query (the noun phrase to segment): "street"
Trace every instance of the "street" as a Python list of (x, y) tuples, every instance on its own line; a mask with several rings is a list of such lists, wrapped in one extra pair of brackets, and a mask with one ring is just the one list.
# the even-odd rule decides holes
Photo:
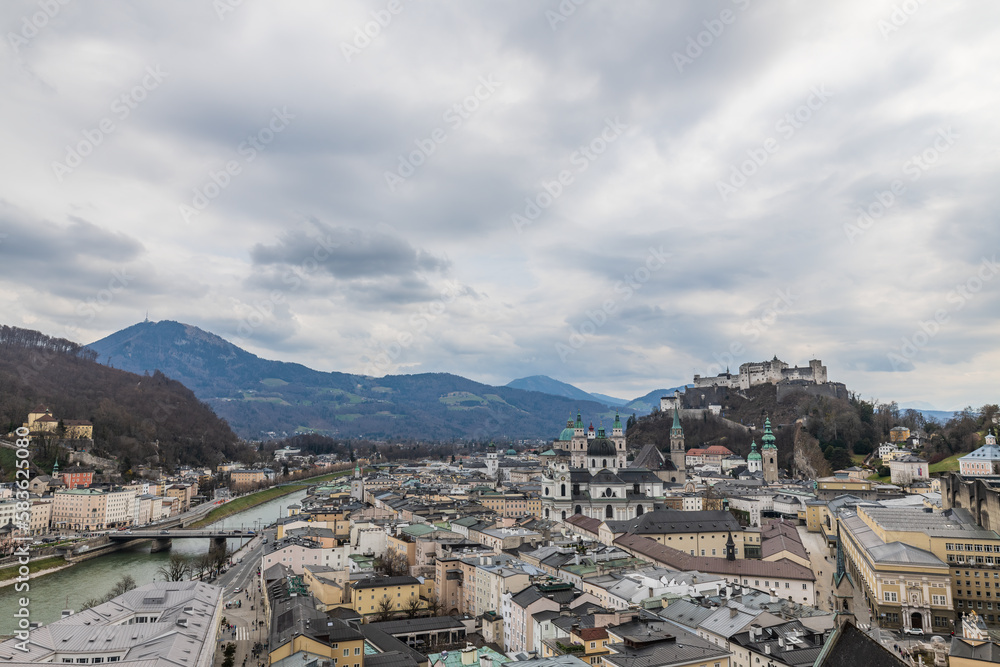
[(240, 550), (234, 553), (230, 560), (235, 563), (212, 583), (223, 588), (223, 599), (227, 608), (223, 610), (224, 621), (233, 629), (223, 628), (215, 656), (215, 667), (221, 666), (223, 659), (221, 648), (228, 643), (236, 643), (235, 667), (255, 667), (266, 664), (267, 660), (264, 654), (253, 655), (254, 645), (266, 643), (268, 635), (267, 626), (269, 621), (264, 616), (260, 603), (263, 593), (258, 589), (259, 581), (257, 574), (264, 548), (263, 539), (267, 538), (270, 544), (275, 538), (276, 530), (264, 530)]

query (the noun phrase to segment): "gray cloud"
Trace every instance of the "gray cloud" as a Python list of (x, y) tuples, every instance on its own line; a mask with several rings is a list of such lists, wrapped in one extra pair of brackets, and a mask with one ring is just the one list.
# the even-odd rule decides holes
[[(248, 2), (219, 18), (212, 6), (114, 2), (87, 9), (72, 2), (0, 65), (6, 104), (0, 111), (0, 199), (1, 303), (11, 322), (57, 333), (124, 266), (136, 277), (80, 331), (88, 341), (150, 314), (190, 322), (231, 338), (255, 311), (253, 335), (242, 342), (255, 353), (335, 370), (363, 371), (364, 361), (401, 339), (407, 340), (387, 372), (449, 371), (496, 383), (542, 372), (605, 394), (636, 395), (704, 373), (737, 346), (734, 363), (776, 355), (794, 363), (821, 356), (834, 376), (865, 394), (953, 406), (990, 399), (993, 380), (978, 370), (1000, 361), (993, 334), (1000, 279), (989, 279), (960, 307), (949, 295), (999, 249), (994, 72), (1000, 8), (925, 3), (897, 30), (882, 34), (893, 8), (856, 0), (820, 6), (729, 1), (625, 4), (585, 3), (563, 18), (557, 0), (476, 5), (408, 5), (348, 62), (342, 50), (377, 7), (362, 3), (294, 5), (276, 13)], [(950, 320), (898, 371), (886, 356), (943, 307)], [(60, 182), (51, 166), (111, 115), (116, 127)], [(122, 120), (110, 110), (156, 64), (170, 75)], [(556, 348), (610, 299), (616, 308), (573, 354), (561, 357)], [(295, 116), (250, 160), (240, 144), (265, 129), (275, 107)], [(649, 247), (662, 247), (671, 257), (626, 297), (619, 284), (644, 266)], [(16, 34), (39, 5), (27, 0), (4, 4), (0, 26)], [(586, 161), (579, 153), (616, 117), (629, 128)], [(719, 191), (772, 138), (778, 145), (724, 200)], [(912, 160), (932, 149), (941, 127), (959, 131), (955, 143), (914, 172)], [(832, 94), (796, 126), (781, 125), (820, 85)], [(865, 229), (857, 221), (896, 180), (906, 186)], [(455, 122), (449, 111), (474, 96), (482, 76), (501, 82)], [(207, 185), (218, 193), (188, 222), (177, 211)], [(386, 178), (422, 146), (432, 146), (396, 189)], [(797, 295), (793, 305), (765, 325), (761, 322), (780, 289)], [(545, 201), (537, 217), (519, 232), (511, 219), (528, 201)], [(544, 200), (563, 171), (572, 177), (551, 200)], [(726, 10), (734, 19), (720, 30), (715, 22)]]

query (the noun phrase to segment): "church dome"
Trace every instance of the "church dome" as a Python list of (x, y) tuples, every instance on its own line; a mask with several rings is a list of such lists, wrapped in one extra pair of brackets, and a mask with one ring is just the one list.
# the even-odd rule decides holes
[(574, 429), (568, 427), (563, 429), (558, 439), (560, 441), (571, 441), (574, 436)]
[(615, 456), (617, 452), (613, 442), (605, 438), (595, 438), (588, 443), (587, 456), (599, 456), (603, 457), (608, 456)]

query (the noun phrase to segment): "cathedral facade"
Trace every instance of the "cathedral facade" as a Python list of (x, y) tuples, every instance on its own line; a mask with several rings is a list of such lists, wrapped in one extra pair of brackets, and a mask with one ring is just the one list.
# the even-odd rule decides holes
[[(654, 509), (655, 500), (663, 497), (667, 484), (655, 471), (642, 467), (628, 467), (625, 434), (617, 414), (609, 437), (602, 426), (595, 430), (592, 424), (585, 429), (580, 413), (575, 420), (570, 419), (550, 451), (545, 453), (546, 463), (542, 479), (541, 501), (544, 518), (559, 520), (578, 514), (600, 520), (626, 520), (634, 518)], [(678, 483), (682, 482), (684, 459), (683, 433), (676, 415), (675, 424), (671, 430), (670, 459), (672, 469), (679, 459), (680, 465), (672, 475)], [(679, 456), (673, 451), (676, 446), (679, 450)]]

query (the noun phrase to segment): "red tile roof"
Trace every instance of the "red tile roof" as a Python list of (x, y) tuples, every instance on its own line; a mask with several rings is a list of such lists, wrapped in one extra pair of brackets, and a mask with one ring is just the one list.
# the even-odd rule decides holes
[(776, 561), (766, 561), (751, 559), (736, 559), (731, 561), (725, 558), (697, 557), (659, 543), (652, 539), (640, 536), (626, 534), (614, 540), (614, 544), (639, 557), (644, 557), (657, 563), (683, 571), (697, 570), (704, 573), (726, 575), (766, 577), (815, 581), (816, 577), (811, 569), (784, 558)]

